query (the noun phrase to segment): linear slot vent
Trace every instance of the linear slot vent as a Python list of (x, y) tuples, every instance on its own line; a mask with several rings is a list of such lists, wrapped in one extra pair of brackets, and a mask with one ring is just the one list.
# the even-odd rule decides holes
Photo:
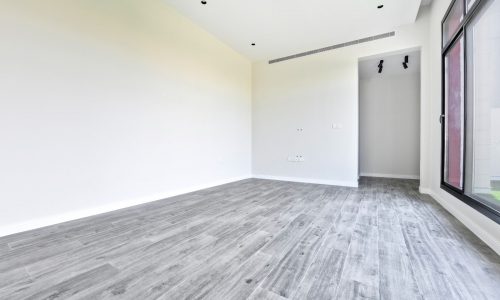
[(315, 54), (336, 49), (346, 47), (353, 45), (359, 44), (395, 36), (395, 31), (369, 37), (356, 40), (348, 42), (322, 48), (305, 52), (300, 53), (284, 57), (276, 59), (270, 60), (269, 63), (270, 64), (281, 62), (287, 60), (293, 59), (301, 57)]

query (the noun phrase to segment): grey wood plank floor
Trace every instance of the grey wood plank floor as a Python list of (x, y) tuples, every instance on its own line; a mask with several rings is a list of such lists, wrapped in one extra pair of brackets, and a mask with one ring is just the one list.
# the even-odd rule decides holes
[(406, 180), (362, 178), (358, 189), (331, 186), (250, 179), (92, 217), (0, 238), (0, 299), (500, 299), (500, 257), (429, 197), (418, 193), (418, 181)]

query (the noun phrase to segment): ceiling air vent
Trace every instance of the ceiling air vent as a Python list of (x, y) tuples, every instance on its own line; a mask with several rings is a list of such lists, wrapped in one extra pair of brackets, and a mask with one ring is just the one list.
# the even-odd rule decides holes
[(395, 36), (395, 31), (386, 33), (356, 40), (348, 42), (322, 48), (305, 52), (300, 53), (276, 59), (270, 60), (269, 63), (270, 64), (281, 62), (287, 60), (293, 59), (301, 57), (315, 54), (336, 49), (350, 46), (363, 43)]

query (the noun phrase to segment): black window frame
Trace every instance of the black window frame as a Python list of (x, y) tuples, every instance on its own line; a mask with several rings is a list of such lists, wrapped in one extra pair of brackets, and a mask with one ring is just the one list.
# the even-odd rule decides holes
[[(476, 0), (474, 4), (468, 9), (466, 0), (453, 0), (448, 8), (441, 22), (441, 89), (441, 115), (440, 119), (441, 125), (441, 180), (440, 184), (441, 188), (465, 203), (487, 217), (499, 224), (500, 224), (500, 212), (484, 203), (465, 194), (466, 176), (466, 172), (467, 166), (466, 162), (467, 154), (467, 119), (468, 115), (467, 82), (467, 28), (476, 15), (480, 12), (482, 8), (488, 0)], [(463, 36), (464, 70), (463, 82), (464, 110), (464, 121), (462, 128), (463, 132), (462, 183), (462, 188), (459, 189), (447, 183), (444, 178), (445, 160), (445, 132), (446, 116), (445, 97), (446, 93), (445, 88), (445, 58), (448, 52)], [(444, 24), (452, 9), (457, 1), (463, 1), (463, 18), (459, 26), (451, 36), (448, 41), (444, 42)]]

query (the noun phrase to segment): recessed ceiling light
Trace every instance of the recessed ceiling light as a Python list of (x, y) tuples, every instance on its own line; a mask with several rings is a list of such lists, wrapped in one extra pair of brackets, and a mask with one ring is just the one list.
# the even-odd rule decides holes
[(200, 4), (206, 5), (207, 3), (208, 2), (204, 0), (200, 2), (202, 3)]

